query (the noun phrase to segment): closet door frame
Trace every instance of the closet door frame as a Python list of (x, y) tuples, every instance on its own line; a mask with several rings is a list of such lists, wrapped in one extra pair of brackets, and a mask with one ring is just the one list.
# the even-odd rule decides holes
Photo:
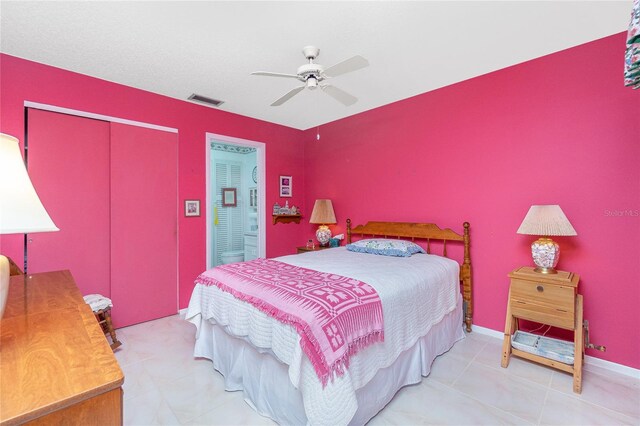
[(208, 207), (212, 206), (215, 199), (213, 192), (211, 162), (212, 158), (211, 147), (211, 143), (215, 141), (220, 142), (224, 142), (246, 147), (256, 148), (256, 158), (258, 170), (258, 181), (257, 185), (258, 197), (257, 214), (258, 212), (258, 257), (266, 257), (266, 222), (265, 205), (266, 187), (265, 183), (266, 177), (266, 144), (262, 142), (238, 138), (217, 134), (207, 132), (205, 139), (205, 157), (206, 171), (205, 175), (206, 183), (206, 202), (205, 206), (206, 218), (206, 253), (207, 269), (212, 268), (213, 249), (213, 209)]
[[(34, 109), (65, 114), (79, 117), (99, 120), (109, 122), (125, 124), (140, 127), (158, 130), (178, 134), (178, 129), (144, 122), (126, 119), (118, 117), (100, 114), (53, 105), (29, 101), (25, 100), (23, 104), (25, 113), (24, 134), (23, 138), (25, 151), (24, 153), (27, 167), (28, 165), (28, 116), (27, 112), (29, 108)], [(28, 236), (26, 233), (23, 240), (23, 251), (24, 255), (23, 262), (23, 266), (26, 272), (28, 268)], [(176, 260), (178, 267), (178, 275), (179, 273), (179, 252)], [(178, 247), (179, 245), (179, 227), (178, 229)], [(178, 300), (179, 298), (179, 287), (178, 289)], [(176, 284), (179, 286), (179, 280)]]
[(118, 117), (94, 113), (57, 106), (29, 101), (24, 101), (24, 107), (72, 115), (80, 117), (89, 118), (105, 121), (130, 125), (140, 127), (164, 131), (178, 134), (178, 129), (149, 123), (126, 119)]
[[(28, 165), (28, 130), (27, 109), (34, 109), (65, 114), (79, 117), (99, 120), (113, 123), (117, 123), (171, 133), (178, 135), (178, 129), (132, 120), (111, 116), (46, 104), (28, 101), (24, 101), (25, 117), (25, 133), (24, 137), (26, 154), (25, 155)], [(177, 213), (176, 222), (176, 280), (175, 284), (176, 288), (176, 310), (179, 309), (179, 298), (180, 294), (179, 283), (179, 271), (180, 267), (179, 262), (179, 240), (180, 236), (179, 225), (179, 186), (176, 189), (176, 205)], [(24, 244), (25, 266), (25, 271), (28, 266), (28, 252), (27, 237), (25, 234)], [(178, 170), (178, 165), (175, 169)]]

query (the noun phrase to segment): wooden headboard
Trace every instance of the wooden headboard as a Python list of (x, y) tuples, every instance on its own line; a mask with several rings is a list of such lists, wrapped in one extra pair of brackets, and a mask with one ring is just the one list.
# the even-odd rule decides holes
[(427, 241), (427, 253), (431, 254), (431, 240), (442, 241), (443, 245), (443, 256), (447, 256), (447, 241), (462, 242), (464, 246), (464, 258), (460, 268), (460, 275), (464, 304), (464, 321), (467, 331), (471, 332), (473, 308), (470, 249), (470, 236), (469, 231), (470, 225), (467, 221), (463, 223), (464, 230), (462, 235), (455, 232), (448, 228), (442, 229), (435, 224), (431, 223), (380, 222), (369, 222), (365, 225), (359, 225), (352, 229), (351, 220), (347, 218), (347, 243), (351, 243), (352, 234), (363, 236), (381, 237), (410, 238), (411, 240), (420, 239)]

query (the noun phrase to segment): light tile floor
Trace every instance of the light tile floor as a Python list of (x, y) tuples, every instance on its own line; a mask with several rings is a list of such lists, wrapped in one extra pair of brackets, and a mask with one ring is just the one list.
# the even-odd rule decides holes
[[(572, 392), (572, 379), (570, 375), (513, 357), (507, 370), (500, 367), (501, 343), (499, 339), (471, 333), (448, 352), (435, 360), (431, 374), (419, 384), (401, 389), (392, 401), (368, 425), (482, 425), (505, 424), (584, 425), (640, 425), (640, 380), (594, 368), (583, 371), (583, 394), (577, 395)], [(125, 374), (124, 393), (124, 420), (126, 425), (274, 425), (272, 421), (259, 415), (245, 403), (241, 392), (225, 392), (222, 376), (214, 370), (210, 361), (192, 358), (195, 327), (177, 315), (117, 330), (118, 337), (123, 343), (116, 356)]]

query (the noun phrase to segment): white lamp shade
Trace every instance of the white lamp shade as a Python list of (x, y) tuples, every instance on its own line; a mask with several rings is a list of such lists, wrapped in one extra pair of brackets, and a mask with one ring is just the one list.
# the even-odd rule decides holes
[(517, 231), (518, 234), (545, 236), (576, 236), (577, 234), (575, 230), (562, 210), (559, 205), (532, 205), (522, 223)]
[(331, 200), (325, 199), (319, 199), (315, 201), (315, 202), (310, 221), (311, 224), (336, 224), (336, 219)]
[(10, 234), (55, 231), (59, 230), (52, 221), (37, 195), (26, 170), (19, 146), (19, 141), (14, 137), (0, 133), (0, 234)]

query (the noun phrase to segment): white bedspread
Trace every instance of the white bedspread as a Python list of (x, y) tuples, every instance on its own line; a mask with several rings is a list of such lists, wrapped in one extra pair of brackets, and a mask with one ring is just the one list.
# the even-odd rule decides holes
[(454, 310), (460, 297), (459, 284), (459, 265), (455, 261), (435, 255), (417, 254), (407, 258), (392, 257), (350, 252), (343, 247), (277, 258), (277, 260), (294, 265), (354, 278), (369, 284), (376, 289), (382, 302), (385, 332), (385, 341), (368, 347), (351, 358), (348, 372), (343, 376), (335, 378), (323, 389), (311, 363), (302, 352), (297, 332), (291, 327), (281, 323), (248, 304), (237, 299), (213, 286), (195, 285), (186, 316), (199, 330), (201, 320), (208, 320), (223, 326), (229, 334), (243, 338), (258, 348), (269, 350), (281, 361), (289, 366), (289, 377), (292, 383), (302, 393), (307, 416), (311, 424), (347, 424), (357, 409), (355, 391), (368, 383), (378, 370), (392, 364), (401, 352), (411, 347), (448, 313)]

